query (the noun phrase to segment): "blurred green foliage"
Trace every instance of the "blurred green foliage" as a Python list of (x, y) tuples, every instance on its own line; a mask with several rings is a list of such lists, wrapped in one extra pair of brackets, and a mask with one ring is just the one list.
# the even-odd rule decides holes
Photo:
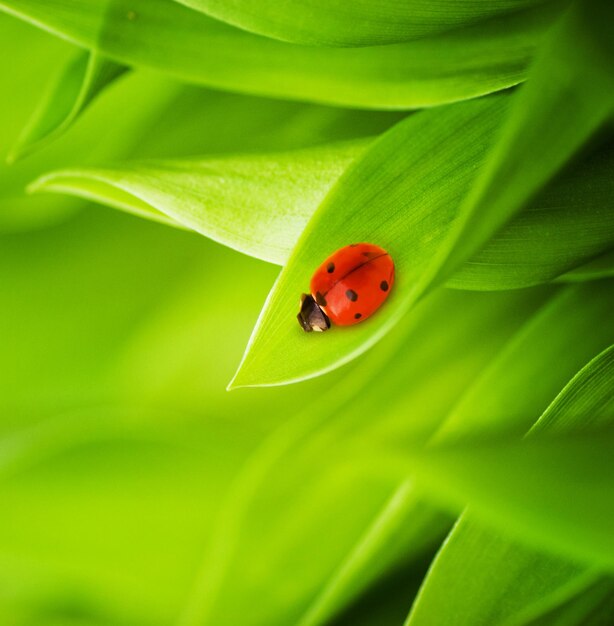
[[(613, 170), (614, 57), (611, 8), (605, 0), (578, 2), (358, 2), (258, 3), (253, 0), (0, 0), (0, 499), (0, 624), (10, 626), (237, 626), (610, 625), (612, 620), (614, 399)], [(340, 246), (359, 240), (383, 244), (396, 261), (398, 281), (384, 309), (362, 325), (315, 336), (303, 335), (295, 319), (299, 296), (321, 259)]]

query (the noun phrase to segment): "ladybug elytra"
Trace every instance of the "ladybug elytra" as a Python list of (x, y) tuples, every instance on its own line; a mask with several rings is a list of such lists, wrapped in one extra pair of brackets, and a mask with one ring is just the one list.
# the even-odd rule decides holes
[(342, 326), (348, 326), (361, 322), (369, 317), (381, 306), (388, 296), (394, 281), (394, 264), (389, 254), (383, 249), (373, 244), (365, 243), (347, 245), (333, 253), (317, 268), (312, 277), (310, 285), (310, 294), (302, 294), (300, 311), (297, 317), (300, 324), (305, 332), (329, 330), (331, 323)]

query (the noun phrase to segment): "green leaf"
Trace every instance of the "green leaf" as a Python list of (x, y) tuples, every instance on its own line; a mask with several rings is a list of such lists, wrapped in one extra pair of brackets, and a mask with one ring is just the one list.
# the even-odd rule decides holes
[(461, 100), (503, 89), (521, 82), (536, 45), (547, 27), (560, 10), (556, 3), (548, 3), (431, 37), (400, 44), (359, 48), (321, 48), (284, 43), (248, 33), (167, 0), (74, 0), (69, 3), (58, 0), (42, 3), (38, 0), (1, 0), (0, 7), (86, 47), (131, 66), (143, 66), (170, 73), (180, 79), (225, 89), (274, 97), (368, 108), (417, 108)]
[[(614, 143), (610, 143), (568, 168), (541, 191), (524, 210), (517, 214), (482, 247), (457, 269), (446, 281), (446, 286), (465, 289), (503, 289), (518, 288), (549, 281), (597, 256), (611, 247), (614, 241), (614, 231), (608, 197), (612, 194), (614, 182), (610, 173), (614, 168)], [(608, 274), (589, 267), (578, 279), (592, 280)]]
[[(62, 220), (74, 210), (75, 203), (67, 199), (48, 197), (33, 198), (27, 206), (17, 200), (28, 181), (42, 172), (30, 167), (27, 173), (20, 168), (7, 168), (6, 156), (16, 141), (19, 131), (26, 124), (32, 109), (40, 98), (41, 85), (48, 81), (50, 69), (67, 61), (73, 49), (70, 45), (8, 15), (0, 14), (0, 92), (5, 96), (0, 99), (0, 232), (8, 230), (25, 230), (32, 227), (39, 227)], [(47, 162), (46, 166), (60, 166), (60, 162)], [(21, 179), (22, 174), (26, 176), (26, 180)]]
[[(141, 163), (126, 163), (114, 168), (85, 168), (59, 171), (44, 175), (30, 187), (30, 191), (53, 191), (93, 199), (144, 217), (191, 229), (257, 258), (283, 265), (312, 214), (342, 173), (373, 141), (365, 139), (349, 144), (326, 144), (303, 151), (238, 155), (221, 159), (183, 160)], [(548, 186), (531, 205), (496, 236), (448, 281), (449, 286), (465, 289), (502, 289), (524, 287), (546, 281), (602, 251), (614, 238), (614, 216), (604, 208), (614, 192), (614, 181), (610, 174), (614, 164), (614, 146), (606, 146)]]
[[(316, 550), (293, 523), (293, 531), (279, 538), (275, 530), (286, 515), (303, 515), (317, 507), (317, 519), (331, 520), (356, 534), (353, 518), (344, 499), (335, 504), (319, 505), (326, 494), (337, 489), (337, 466), (345, 466), (345, 446), (357, 441), (367, 442), (427, 439), (448, 414), (458, 414), (470, 423), (474, 413), (480, 414), (480, 397), (488, 392), (488, 406), (494, 414), (506, 416), (524, 431), (575, 371), (613, 338), (614, 329), (608, 324), (614, 293), (610, 299), (601, 298), (603, 289), (592, 283), (562, 289), (550, 300), (548, 291), (538, 290), (485, 294), (443, 290), (411, 312), (405, 321), (372, 351), (353, 364), (341, 383), (331, 383), (331, 391), (301, 417), (292, 417), (250, 461), (230, 497), (211, 543), (218, 547), (216, 559), (209, 556), (185, 624), (217, 623), (232, 622), (238, 598), (260, 598), (268, 588), (278, 588), (285, 572), (297, 571), (304, 555)], [(269, 623), (276, 614), (282, 623), (323, 624), (386, 573), (419, 556), (452, 524), (448, 517), (433, 509), (413, 486), (401, 485), (386, 494), (379, 509), (374, 500), (378, 489), (372, 487), (373, 506), (354, 542), (335, 546), (336, 561), (317, 564), (311, 559), (300, 567), (302, 579), (319, 576), (318, 590), (305, 605), (300, 619), (286, 607), (275, 612), (267, 605), (284, 601), (276, 595), (258, 603), (262, 623)], [(249, 558), (260, 562), (270, 553), (284, 555), (278, 567), (269, 567), (256, 586), (244, 567)], [(306, 500), (289, 474), (303, 477), (301, 484), (314, 473), (323, 475), (319, 493)], [(586, 336), (576, 352), (568, 349), (568, 334)], [(268, 498), (284, 503), (283, 507), (267, 506)], [(358, 499), (364, 499), (364, 485), (358, 485)], [(350, 396), (360, 389), (360, 395), (353, 401)], [(518, 394), (518, 388), (529, 388), (526, 393)], [(544, 372), (538, 382), (534, 372)], [(482, 421), (477, 418), (475, 428), (480, 428)], [(250, 532), (250, 528), (271, 530)], [(459, 312), (451, 319), (449, 311)]]
[(599, 581), (584, 591), (578, 594), (562, 605), (546, 614), (525, 622), (526, 626), (609, 626), (611, 622), (611, 617), (614, 610), (614, 583), (610, 577)]
[(299, 151), (245, 155), (213, 159), (126, 164), (119, 169), (82, 169), (66, 170), (44, 176), (30, 187), (30, 191), (57, 191), (99, 201), (147, 218), (194, 230), (232, 248), (264, 260), (280, 264), (284, 263), (293, 242), (304, 227), (308, 217), (350, 163), (364, 152), (371, 139), (362, 139), (349, 142), (328, 144)]
[[(439, 283), (482, 246), (540, 190), (609, 117), (614, 103), (614, 92), (607, 47), (598, 37), (590, 38), (593, 30), (599, 35), (599, 12), (592, 15), (569, 13), (554, 32), (532, 73), (532, 80), (518, 93), (502, 134), (484, 166), (480, 167), (496, 128), (501, 124), (506, 97), (493, 97), (421, 113), (398, 125), (382, 138), (340, 180), (308, 224), (289, 261), (269, 295), (231, 387), (284, 384), (320, 375), (348, 362), (375, 344), (420, 297)], [(373, 241), (389, 251), (396, 263), (395, 291), (375, 319), (339, 333), (328, 332), (325, 339), (302, 336), (293, 323), (296, 310), (295, 297), (307, 288), (311, 274), (320, 260), (351, 241)], [(568, 66), (559, 64), (560, 56), (571, 56)], [(600, 252), (612, 245), (609, 235)], [(476, 170), (480, 172), (475, 184), (469, 187)], [(564, 67), (562, 78), (553, 71)], [(464, 205), (455, 209), (464, 197)], [(540, 155), (535, 166), (534, 155)]]
[[(604, 424), (611, 424), (614, 407), (611, 385), (614, 368), (614, 346), (604, 351), (575, 376), (540, 419), (533, 430), (534, 435), (523, 441), (473, 441), (462, 444), (441, 446), (413, 454), (409, 462), (420, 484), (429, 490), (429, 497), (436, 498), (457, 510), (468, 503), (473, 513), (490, 525), (532, 544), (601, 567), (614, 568), (614, 552), (610, 522), (614, 507), (611, 486), (614, 479), (611, 460), (614, 454), (614, 436), (611, 429), (602, 430)], [(544, 428), (550, 429), (556, 423), (556, 436), (540, 434)]]
[(96, 96), (127, 71), (126, 67), (108, 59), (94, 52), (80, 51), (64, 67), (42, 100), (40, 106), (28, 123), (8, 157), (10, 163), (33, 152), (59, 136), (69, 128)]
[[(429, 265), (455, 218), (458, 203), (468, 188), (503, 115), (508, 97), (494, 97), (416, 114), (387, 132), (344, 174), (305, 229), (294, 252), (269, 296), (233, 384), (237, 386), (287, 383), (318, 375), (330, 370), (357, 356), (381, 337), (407, 310), (417, 295), (412, 288)], [(524, 286), (551, 279), (611, 245), (614, 225), (605, 207), (612, 192), (611, 170), (614, 153), (609, 147), (548, 188), (514, 222), (461, 269), (451, 286), (476, 289), (497, 289)], [(393, 294), (376, 318), (343, 332), (331, 330), (325, 340), (303, 335), (295, 321), (297, 296), (308, 287), (311, 274), (319, 261), (350, 241), (375, 241), (390, 251), (395, 262), (397, 280)], [(443, 140), (446, 144), (446, 152), (433, 152)]]
[(469, 516), (463, 515), (446, 540), (432, 564), (407, 621), (407, 626), (431, 625), (454, 626), (485, 624), (494, 626), (523, 622), (518, 615), (529, 608), (555, 606), (569, 597), (590, 586), (597, 578), (599, 574), (587, 570), (580, 565), (527, 548), (524, 544), (511, 541), (491, 529), (485, 528)]
[(186, 5), (246, 30), (282, 40), (315, 45), (356, 46), (388, 44), (435, 34), (455, 27), (459, 27), (529, 5), (536, 4), (537, 0), (506, 0), (485, 4), (467, 2), (463, 0), (452, 5), (444, 0), (427, 1), (417, 0), (401, 3), (394, 0), (365, 1), (349, 5), (339, 0), (317, 0), (306, 3), (295, 0), (284, 0), (273, 5), (259, 4), (253, 0), (236, 0), (230, 3), (219, 0), (175, 0)]
[[(522, 329), (467, 392), (431, 442), (449, 442), (463, 438), (523, 434), (564, 384), (585, 362), (614, 341), (614, 329), (608, 323), (614, 301), (614, 294), (599, 285), (589, 284), (564, 290), (547, 303)], [(408, 621), (408, 626), (423, 624), (515, 624), (519, 615), (558, 604), (596, 578), (597, 574), (581, 566), (527, 547), (479, 523), (474, 516), (464, 514), (443, 545), (427, 577)], [(569, 350), (567, 338), (571, 335), (584, 337), (580, 350)]]
[(606, 0), (576, 1), (549, 34), (534, 62), (526, 85), (520, 91), (495, 147), (460, 209), (460, 217), (450, 237), (422, 281), (423, 286), (433, 285), (445, 278), (482, 246), (522, 208), (587, 142), (614, 114), (614, 48), (606, 25), (612, 20), (611, 4)]
[[(555, 293), (524, 326), (466, 392), (433, 439), (433, 443), (459, 441), (478, 434), (482, 437), (523, 436), (547, 408), (560, 391), (584, 365), (614, 342), (614, 328), (609, 322), (614, 304), (614, 290), (612, 280), (569, 286)], [(583, 338), (570, 349), (569, 336)]]
[[(368, 112), (303, 104), (216, 92), (197, 87), (181, 85), (150, 73), (133, 71), (111, 88), (98, 96), (65, 133), (33, 154), (8, 167), (0, 162), (0, 230), (9, 231), (23, 230), (63, 218), (84, 204), (80, 201), (51, 194), (28, 196), (24, 192), (27, 185), (46, 171), (73, 166), (85, 167), (91, 164), (127, 158), (174, 158), (202, 154), (217, 155), (247, 151), (291, 150), (333, 141), (341, 141), (379, 133), (400, 118), (400, 114), (391, 112)], [(8, 152), (40, 99), (40, 85), (47, 83), (49, 71), (67, 62), (74, 48), (34, 27), (2, 13), (0, 23), (3, 36), (0, 42), (0, 86), (2, 91), (13, 95), (0, 101), (0, 155)]]
[[(489, 140), (502, 118), (508, 99), (505, 95), (431, 110), (414, 115), (397, 125), (372, 145), (363, 158), (357, 161), (338, 182), (307, 226), (268, 297), (232, 386), (272, 385), (299, 381), (330, 371), (357, 356), (379, 340), (407, 311), (412, 284), (443, 237), (454, 214), (455, 204), (467, 189), (473, 173), (486, 152)], [(311, 274), (320, 262), (335, 250), (355, 241), (371, 241), (390, 251), (395, 263), (396, 277), (394, 291), (376, 318), (341, 332), (334, 330), (317, 337), (303, 333), (296, 321), (300, 294), (308, 288)], [(433, 147), (446, 141), (446, 151), (434, 152)], [(460, 132), (471, 127), (472, 133)]]
[[(451, 524), (449, 518), (416, 501), (399, 502), (396, 483), (349, 459), (345, 447), (349, 442), (387, 440), (401, 436), (421, 440), (427, 438), (467, 387), (545, 294), (526, 291), (486, 294), (445, 290), (416, 310), (376, 349), (359, 361), (314, 404), (279, 428), (245, 468), (230, 497), (211, 543), (214, 549), (203, 564), (203, 574), (186, 613), (185, 624), (236, 623), (242, 611), (236, 597), (253, 606), (253, 623), (314, 623), (343, 606), (379, 576), (405, 561), (422, 556)], [(403, 408), (415, 407), (412, 420), (408, 423)], [(448, 312), (452, 308), (460, 314), (449, 324)], [(475, 341), (486, 333), (490, 342)], [(310, 532), (305, 536), (305, 519)], [(320, 557), (311, 558), (316, 548)], [(266, 594), (273, 587), (278, 593)]]
[(602, 278), (610, 277), (614, 276), (614, 250), (611, 250), (589, 262), (588, 263), (566, 273), (559, 277), (559, 282), (579, 282), (589, 280), (596, 280)]

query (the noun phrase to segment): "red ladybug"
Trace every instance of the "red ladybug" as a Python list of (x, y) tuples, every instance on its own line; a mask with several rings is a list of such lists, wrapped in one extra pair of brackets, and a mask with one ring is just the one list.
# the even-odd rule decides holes
[(370, 243), (358, 243), (341, 248), (328, 257), (317, 269), (313, 275), (310, 285), (311, 294), (302, 294), (300, 311), (297, 317), (300, 324), (305, 332), (329, 330), (331, 323), (342, 326), (352, 325), (367, 319), (383, 304), (391, 290), (394, 280), (394, 264), (390, 256), (384, 249)]

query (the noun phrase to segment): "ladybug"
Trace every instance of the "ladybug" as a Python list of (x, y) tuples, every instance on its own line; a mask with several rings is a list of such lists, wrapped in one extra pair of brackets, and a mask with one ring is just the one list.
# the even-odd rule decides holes
[(305, 332), (317, 331), (322, 332), (329, 329), (332, 323), (341, 326), (348, 326), (361, 322), (369, 317), (381, 306), (388, 296), (394, 281), (394, 264), (389, 253), (374, 244), (366, 243), (359, 243), (346, 246), (336, 251), (323, 262), (313, 274), (310, 285), (310, 294), (302, 294), (300, 311), (297, 318), (301, 326)]

